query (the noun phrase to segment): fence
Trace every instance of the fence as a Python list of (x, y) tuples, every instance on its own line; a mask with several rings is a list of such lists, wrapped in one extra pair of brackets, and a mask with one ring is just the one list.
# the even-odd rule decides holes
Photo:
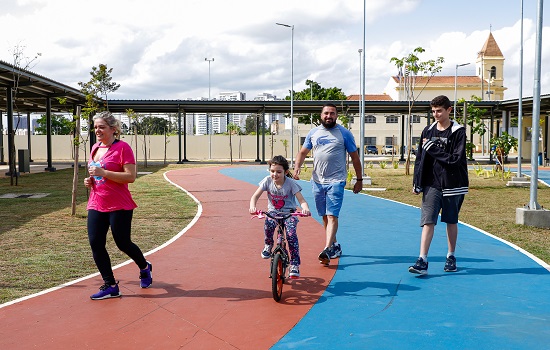
[[(254, 160), (258, 158), (257, 135), (231, 135), (231, 148), (229, 135), (203, 135), (199, 136), (187, 135), (185, 158), (189, 160), (228, 160), (232, 157), (233, 161), (246, 160)], [(165, 159), (169, 162), (179, 161), (179, 143), (178, 136), (151, 135), (147, 136), (138, 135), (137, 142), (135, 135), (124, 135), (120, 138), (130, 144), (134, 150), (137, 160), (141, 163), (145, 158), (145, 148), (147, 152), (147, 159), (153, 161), (161, 161)], [(74, 154), (72, 137), (67, 135), (52, 135), (52, 161), (74, 161)], [(290, 142), (288, 137), (277, 135), (265, 135), (265, 159), (267, 160), (274, 155), (282, 155), (290, 158)], [(47, 137), (43, 135), (31, 135), (30, 156), (33, 161), (47, 161)], [(29, 149), (27, 136), (15, 135), (15, 150)], [(7, 149), (8, 142), (7, 135), (4, 135), (3, 152), (6, 161), (8, 160)], [(79, 152), (81, 160), (85, 149), (87, 154), (90, 148), (89, 143), (83, 143)], [(260, 137), (259, 159), (263, 159), (262, 136)], [(184, 158), (184, 138), (182, 134), (181, 139), (181, 157)], [(299, 140), (295, 139), (294, 152), (299, 151)]]

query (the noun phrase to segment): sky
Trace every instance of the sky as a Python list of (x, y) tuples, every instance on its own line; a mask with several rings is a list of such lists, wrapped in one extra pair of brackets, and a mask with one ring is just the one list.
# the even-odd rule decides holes
[[(305, 80), (310, 79), (326, 88), (338, 87), (347, 95), (360, 94), (361, 72), (359, 50), (365, 45), (366, 94), (382, 94), (391, 76), (398, 72), (391, 57), (405, 57), (417, 47), (426, 49), (419, 59), (426, 60), (442, 57), (446, 60), (439, 75), (455, 76), (455, 64), (471, 63), (458, 69), (458, 75), (475, 75), (475, 61), (491, 30), (505, 58), (504, 70), (505, 100), (519, 97), (520, 58), (521, 0), (366, 0), (366, 27), (364, 31), (364, 0), (282, 0), (271, 2), (255, 0), (161, 0), (155, 1), (133, 0), (54, 0), (2, 0), (0, 22), (5, 30), (0, 42), (0, 60), (13, 64), (16, 51), (20, 53), (20, 66), (38, 74), (78, 89), (78, 82), (89, 82), (91, 68), (105, 63), (111, 69), (113, 81), (121, 85), (117, 91), (109, 95), (108, 99), (195, 99), (215, 97), (221, 92), (243, 91), (249, 101), (261, 93), (269, 93), (281, 98), (288, 96), (292, 80), (295, 92), (306, 89)], [(538, 0), (529, 0), (523, 4), (523, 96), (533, 96)], [(540, 85), (542, 94), (550, 94), (550, 11), (547, 5), (543, 13), (542, 56)], [(277, 24), (294, 25), (294, 30)]]

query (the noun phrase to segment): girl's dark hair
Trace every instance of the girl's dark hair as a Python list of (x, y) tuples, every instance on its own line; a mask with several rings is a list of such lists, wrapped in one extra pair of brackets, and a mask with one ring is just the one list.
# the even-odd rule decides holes
[[(268, 162), (269, 167), (271, 167), (271, 165), (278, 165), (282, 166), (286, 173), (289, 169), (289, 164), (286, 158), (280, 155), (277, 156), (275, 156), (270, 160)], [(292, 177), (292, 175), (289, 170), (289, 173), (288, 171), (287, 176)]]

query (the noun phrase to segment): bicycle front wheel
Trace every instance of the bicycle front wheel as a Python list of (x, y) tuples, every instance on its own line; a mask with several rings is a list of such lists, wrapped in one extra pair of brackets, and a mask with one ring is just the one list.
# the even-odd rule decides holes
[(273, 258), (271, 268), (272, 290), (274, 300), (278, 302), (281, 300), (282, 292), (284, 281), (283, 257), (280, 253), (276, 253)]

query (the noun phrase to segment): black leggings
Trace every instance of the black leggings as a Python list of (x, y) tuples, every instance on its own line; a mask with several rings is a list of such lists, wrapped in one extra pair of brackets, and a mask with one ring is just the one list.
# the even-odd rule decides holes
[(131, 241), (131, 223), (133, 214), (133, 210), (122, 210), (110, 212), (101, 212), (94, 210), (88, 210), (87, 226), (89, 242), (92, 250), (94, 260), (99, 271), (103, 279), (106, 284), (114, 285), (116, 281), (112, 270), (110, 258), (106, 248), (106, 242), (107, 234), (110, 225), (113, 237), (116, 244), (119, 249), (126, 254), (142, 269), (147, 268), (147, 262), (142, 252), (138, 246)]

